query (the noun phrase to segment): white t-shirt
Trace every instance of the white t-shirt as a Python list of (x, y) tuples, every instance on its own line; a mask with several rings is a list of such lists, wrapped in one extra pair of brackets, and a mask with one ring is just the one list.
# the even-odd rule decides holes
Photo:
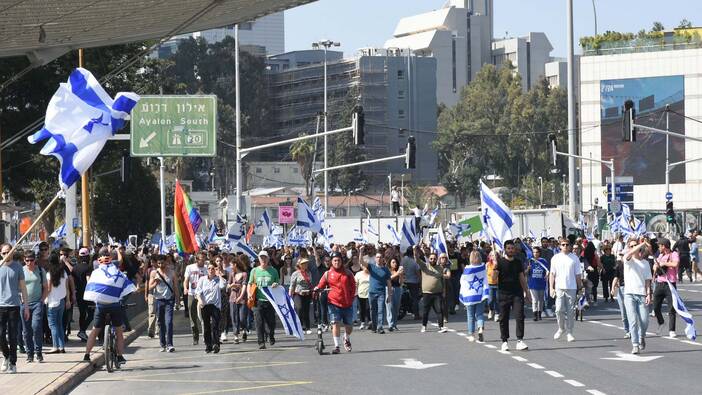
[(647, 260), (642, 260), (632, 257), (631, 259), (624, 262), (623, 269), (625, 288), (625, 294), (644, 295), (646, 294), (645, 289), (645, 284), (646, 280), (652, 280), (651, 268)]
[(621, 260), (623, 256), (625, 253), (625, 244), (620, 241), (616, 241), (613, 246), (613, 254), (615, 255), (616, 259)]
[(189, 294), (194, 296), (197, 284), (200, 277), (207, 276), (207, 271), (206, 266), (198, 267), (196, 262), (187, 266), (186, 267), (184, 275), (188, 279), (189, 287)]
[(582, 275), (582, 269), (579, 261), (575, 255), (571, 254), (558, 253), (552, 257), (550, 271), (555, 277), (555, 288), (563, 290), (567, 289), (572, 290), (577, 289), (576, 275)]
[(50, 285), (50, 291), (47, 296), (46, 301), (48, 308), (54, 308), (59, 306), (61, 301), (67, 296), (67, 286), (66, 288), (67, 275), (64, 274), (61, 278), (58, 286), (54, 288), (51, 278), (50, 273), (46, 272), (46, 278)]
[(391, 192), (391, 201), (394, 202), (399, 202), (400, 196), (398, 192), (399, 191), (393, 190)]

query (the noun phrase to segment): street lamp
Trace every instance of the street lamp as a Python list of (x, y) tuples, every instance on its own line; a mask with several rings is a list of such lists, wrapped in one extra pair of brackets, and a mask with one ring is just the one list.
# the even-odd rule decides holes
[[(327, 52), (330, 47), (339, 47), (341, 43), (332, 41), (327, 39), (312, 43), (312, 49), (323, 49), (324, 53), (324, 128), (324, 132), (327, 132)], [(328, 210), (328, 172), (324, 170), (324, 207), (326, 213)], [(325, 134), (323, 142), (324, 146), (324, 167), (328, 168), (328, 138)]]
[(540, 175), (538, 178), (540, 186), (540, 209), (543, 205), (543, 179)]

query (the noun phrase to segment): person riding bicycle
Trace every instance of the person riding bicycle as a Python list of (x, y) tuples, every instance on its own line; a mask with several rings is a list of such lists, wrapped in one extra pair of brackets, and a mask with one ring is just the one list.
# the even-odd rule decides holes
[(334, 251), (331, 255), (331, 261), (332, 267), (326, 272), (322, 276), (315, 290), (316, 291), (329, 288), (328, 299), (328, 309), (330, 322), (332, 326), (332, 333), (335, 347), (331, 354), (336, 354), (340, 353), (339, 345), (340, 339), (340, 324), (343, 323), (345, 329), (344, 344), (346, 351), (350, 352), (352, 348), (350, 338), (353, 327), (353, 302), (356, 292), (356, 285), (355, 278), (351, 271), (345, 268), (342, 259), (341, 253)]
[(95, 325), (88, 338), (83, 361), (90, 362), (90, 353), (95, 343), (96, 338), (107, 323), (115, 327), (115, 335), (117, 355), (117, 360), (120, 364), (126, 362), (122, 354), (124, 349), (123, 326), (124, 321), (123, 312), (120, 301), (131, 293), (136, 291), (136, 287), (113, 263), (109, 249), (104, 247), (99, 250), (98, 268), (93, 271), (85, 289), (84, 300), (95, 302)]

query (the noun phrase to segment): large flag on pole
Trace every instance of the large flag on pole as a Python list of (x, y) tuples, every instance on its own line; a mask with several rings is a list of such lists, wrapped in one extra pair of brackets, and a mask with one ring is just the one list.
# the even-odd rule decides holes
[(121, 92), (116, 95), (114, 101), (104, 90), (97, 79), (87, 69), (77, 68), (70, 75), (67, 83), (61, 83), (51, 99), (47, 108), (44, 127), (39, 131), (28, 137), (28, 141), (33, 144), (46, 140), (46, 145), (41, 149), (40, 154), (56, 156), (60, 163), (59, 182), (62, 189), (69, 189), (93, 163), (109, 138), (123, 127), (131, 111), (140, 98), (137, 94), (130, 92)]
[(481, 180), (480, 185), (481, 209), (483, 226), (485, 227), (491, 242), (493, 242), (502, 250), (505, 241), (513, 239), (511, 228), (513, 224), (513, 215), (511, 211), (496, 194), (491, 191)]
[(177, 251), (182, 254), (186, 253), (191, 254), (199, 250), (196, 234), (202, 222), (200, 215), (187, 194), (182, 188), (178, 180), (176, 181), (174, 205), (174, 216), (175, 238)]
[(297, 202), (297, 206), (298, 212), (296, 226), (300, 229), (307, 229), (313, 232), (323, 234), (323, 230), (319, 219), (312, 208), (309, 206), (301, 196), (298, 196)]
[(273, 227), (273, 223), (267, 209), (265, 209), (262, 214), (261, 217), (257, 223), (254, 230), (255, 234), (265, 236), (272, 234)]
[(288, 335), (292, 335), (296, 337), (300, 340), (304, 340), (304, 334), (300, 320), (296, 313), (292, 300), (283, 286), (278, 286), (274, 288), (270, 287), (260, 288), (276, 312), (282, 323), (285, 331)]
[(685, 333), (689, 340), (696, 341), (696, 334), (695, 323), (692, 314), (688, 311), (678, 293), (675, 287), (668, 281), (667, 281), (671, 294), (673, 302), (673, 307), (677, 313), (686, 324)]

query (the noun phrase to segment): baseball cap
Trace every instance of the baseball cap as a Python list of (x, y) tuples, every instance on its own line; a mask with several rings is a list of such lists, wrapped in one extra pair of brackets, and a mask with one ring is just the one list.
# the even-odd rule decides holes
[(671, 243), (669, 239), (665, 238), (658, 238), (657, 243), (657, 244), (662, 245), (669, 249), (671, 248)]
[(335, 252), (337, 251), (330, 253), (330, 257), (331, 259), (336, 258), (342, 258), (342, 254), (339, 252)]
[(262, 250), (261, 250), (258, 255), (259, 257), (266, 256), (264, 257), (269, 257), (268, 253), (266, 252), (268, 251)]
[(88, 256), (89, 254), (89, 252), (88, 248), (84, 247), (82, 247), (81, 249), (80, 247), (79, 254), (77, 255), (82, 256)]

